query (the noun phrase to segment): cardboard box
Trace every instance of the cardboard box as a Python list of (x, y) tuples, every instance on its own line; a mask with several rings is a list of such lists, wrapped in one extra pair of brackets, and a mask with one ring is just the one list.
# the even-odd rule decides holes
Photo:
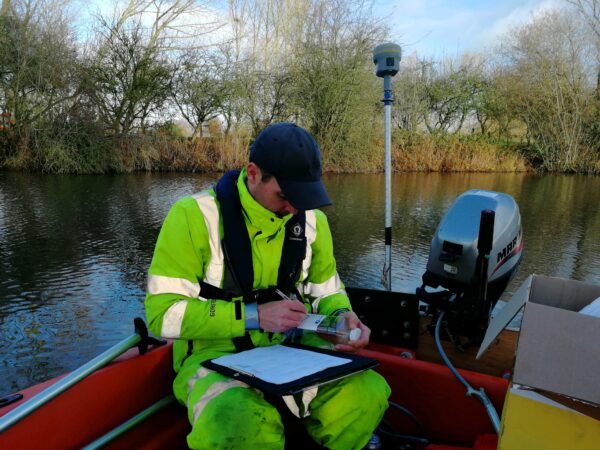
[[(581, 309), (600, 297), (600, 286), (569, 280), (536, 275), (531, 275), (521, 286), (512, 298), (490, 323), (477, 357), (479, 359), (502, 331), (523, 307), (523, 316), (517, 346), (513, 375), (503, 412), (499, 449), (555, 448), (583, 449), (592, 448), (600, 449), (600, 318), (578, 313)], [(588, 439), (592, 437), (596, 440), (596, 447), (588, 447)], [(569, 447), (552, 446), (562, 441), (569, 442)]]
[(572, 409), (537, 392), (512, 383), (508, 391), (503, 410), (498, 446), (498, 450), (532, 450), (536, 449), (553, 450), (597, 450), (600, 445), (600, 421)]

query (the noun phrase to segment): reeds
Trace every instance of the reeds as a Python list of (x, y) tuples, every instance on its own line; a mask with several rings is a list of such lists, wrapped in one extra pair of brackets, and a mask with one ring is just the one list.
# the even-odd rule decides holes
[(400, 136), (392, 152), (392, 163), (395, 171), (451, 172), (520, 172), (530, 170), (526, 160), (513, 149), (494, 143), (488, 142), (480, 138), (474, 138), (456, 135), (425, 135), (412, 134)]
[[(0, 162), (0, 167), (16, 170), (36, 171), (48, 173), (122, 173), (141, 171), (217, 172), (244, 166), (248, 159), (248, 152), (251, 136), (245, 132), (222, 134), (193, 139), (161, 132), (153, 132), (148, 134), (132, 135), (122, 138), (110, 138), (91, 140), (83, 145), (66, 144), (59, 141), (38, 142), (35, 147), (23, 150)], [(521, 146), (492, 142), (479, 135), (468, 136), (456, 134), (430, 135), (417, 133), (395, 132), (392, 141), (392, 165), (394, 171), (421, 172), (520, 172), (536, 169), (523, 157)], [(380, 172), (384, 169), (383, 138), (367, 139), (349, 139), (331, 149), (326, 142), (322, 144), (324, 171), (343, 173)], [(578, 172), (600, 173), (600, 163), (597, 150), (582, 151), (576, 168)]]

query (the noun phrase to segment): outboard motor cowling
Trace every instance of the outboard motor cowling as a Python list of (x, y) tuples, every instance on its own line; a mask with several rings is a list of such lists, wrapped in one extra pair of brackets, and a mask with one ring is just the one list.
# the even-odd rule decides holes
[[(469, 337), (471, 341), (478, 342), (481, 338), (489, 320), (489, 314), (515, 272), (521, 260), (523, 247), (521, 219), (519, 209), (513, 198), (508, 194), (484, 190), (470, 190), (459, 196), (451, 206), (443, 218), (432, 239), (426, 272), (423, 276), (423, 286), (419, 294), (422, 300), (431, 304), (431, 298), (427, 297), (425, 286), (436, 288), (441, 286), (456, 296), (452, 313), (448, 315), (449, 325), (454, 333)], [(487, 214), (487, 221), (491, 221), (486, 252), (481, 251), (483, 240), (480, 225), (485, 222), (481, 212)]]
[(434, 287), (441, 286), (452, 291), (464, 291), (472, 287), (478, 253), (477, 248), (481, 211), (490, 210), (495, 212), (494, 232), (487, 276), (488, 282), (488, 297), (493, 293), (498, 296), (492, 299), (493, 304), (498, 299), (518, 266), (522, 256), (522, 229), (519, 209), (513, 198), (507, 194), (483, 190), (470, 190), (459, 196), (443, 218), (432, 239), (425, 277), (427, 278), (426, 284)]

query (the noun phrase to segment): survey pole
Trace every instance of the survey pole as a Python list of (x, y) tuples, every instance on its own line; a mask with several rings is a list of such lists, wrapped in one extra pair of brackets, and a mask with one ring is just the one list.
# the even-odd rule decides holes
[(391, 174), (392, 170), (391, 161), (391, 108), (393, 103), (392, 78), (399, 70), (399, 65), (401, 58), (401, 49), (399, 45), (392, 43), (384, 43), (375, 47), (373, 51), (373, 60), (376, 66), (376, 75), (383, 78), (384, 84), (384, 94), (382, 102), (384, 103), (384, 144), (385, 186), (385, 221), (384, 226), (385, 258), (382, 279), (383, 284), (387, 290), (392, 290), (391, 266), (392, 252), (392, 216), (391, 197), (392, 191)]

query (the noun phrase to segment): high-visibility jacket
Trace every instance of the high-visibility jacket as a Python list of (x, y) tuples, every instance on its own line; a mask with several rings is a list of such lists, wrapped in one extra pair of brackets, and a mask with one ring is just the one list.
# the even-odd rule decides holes
[[(219, 205), (214, 190), (207, 190), (180, 200), (173, 205), (164, 222), (158, 238), (149, 273), (146, 301), (146, 313), (150, 331), (165, 338), (174, 338), (174, 367), (177, 372), (186, 357), (193, 353), (201, 353), (206, 359), (236, 351), (231, 338), (245, 335), (245, 320), (242, 299), (225, 300), (203, 297), (199, 283), (200, 279), (213, 286), (223, 287), (225, 264), (221, 243), (223, 232)], [(344, 287), (337, 273), (330, 230), (325, 215), (319, 210), (306, 211), (306, 254), (297, 286), (304, 300), (310, 304), (313, 312), (321, 314), (331, 314), (341, 309), (352, 310)], [(285, 224), (292, 216), (279, 217), (256, 202), (247, 189), (246, 184), (247, 175), (243, 169), (237, 183), (246, 225), (250, 237), (254, 275), (253, 289), (264, 289), (276, 286), (285, 232)], [(267, 333), (260, 330), (251, 330), (250, 336), (255, 347), (278, 344), (283, 338), (282, 333)]]

